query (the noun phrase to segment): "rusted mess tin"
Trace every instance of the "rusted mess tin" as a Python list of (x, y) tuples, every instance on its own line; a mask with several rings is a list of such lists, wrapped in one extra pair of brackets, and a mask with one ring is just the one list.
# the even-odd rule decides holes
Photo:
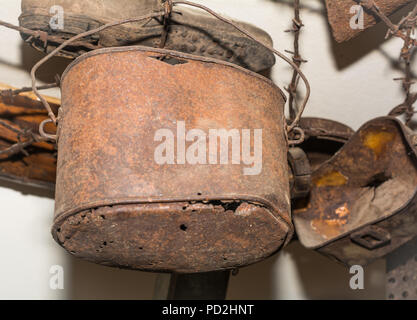
[(339, 150), (337, 154), (314, 171), (312, 175), (313, 184), (310, 197), (305, 207), (301, 207), (294, 210), (293, 218), (299, 240), (305, 247), (316, 250), (346, 265), (366, 265), (378, 258), (382, 258), (417, 236), (417, 155), (416, 150), (417, 136), (397, 119), (389, 117), (381, 117), (368, 122)]
[[(167, 50), (141, 47), (126, 47), (99, 50), (85, 54), (73, 62), (64, 73), (61, 84), (62, 100), (59, 117), (58, 138), (58, 154), (55, 215), (52, 232), (56, 241), (75, 256), (104, 265), (147, 271), (191, 273), (236, 268), (257, 262), (273, 254), (289, 242), (293, 234), (291, 218), (284, 109), (285, 98), (280, 89), (269, 80), (257, 74), (228, 63)], [(258, 174), (245, 174), (248, 165), (235, 159), (223, 165), (215, 152), (221, 153), (221, 139), (214, 149), (207, 147), (207, 164), (202, 160), (195, 165), (188, 161), (189, 148), (196, 141), (188, 139), (185, 143), (179, 126), (200, 134), (223, 129), (242, 133), (242, 156), (244, 129), (251, 131), (250, 148), (253, 156), (256, 145), (255, 130), (262, 129), (262, 168)], [(162, 164), (157, 160), (156, 151), (166, 142), (165, 156), (171, 150), (167, 140), (175, 142), (175, 160)], [(187, 150), (187, 158), (181, 158), (179, 151)], [(158, 132), (166, 134), (165, 140), (158, 138)], [(228, 154), (230, 159), (234, 149), (229, 147)]]

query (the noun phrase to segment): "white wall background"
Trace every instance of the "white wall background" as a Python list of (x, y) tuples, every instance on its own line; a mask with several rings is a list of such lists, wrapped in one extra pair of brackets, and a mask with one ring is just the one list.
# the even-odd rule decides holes
[[(40, 192), (36, 196), (26, 194), (29, 190), (6, 183), (0, 183), (0, 299), (98, 299), (107, 298), (151, 299), (156, 275), (141, 272), (125, 271), (103, 267), (77, 260), (69, 255), (54, 242), (50, 234), (50, 229), (53, 213), (53, 200)], [(306, 27), (303, 32), (301, 44), (303, 55), (310, 62), (303, 67), (312, 84), (312, 96), (306, 115), (324, 117), (344, 122), (355, 129), (371, 118), (384, 115), (403, 99), (400, 83), (395, 83), (392, 79), (402, 75), (393, 68), (390, 59), (396, 59), (402, 43), (395, 39), (384, 41), (385, 27), (381, 24), (347, 44), (339, 45), (332, 40), (329, 27), (324, 13), (324, 4), (322, 0), (301, 0), (309, 9), (302, 10), (302, 17)], [(364, 291), (352, 291), (349, 287), (349, 271), (315, 252), (304, 249), (297, 241), (280, 253), (264, 262), (241, 270), (238, 276), (231, 278), (228, 299), (364, 299), (384, 299), (385, 261), (377, 261), (365, 269), (366, 281)], [(292, 35), (283, 31), (290, 27), (293, 14), (292, 8), (281, 1), (265, 0), (208, 0), (197, 1), (231, 17), (247, 21), (257, 25), (270, 33), (278, 50), (292, 49)], [(18, 87), (30, 85), (29, 70), (42, 55), (23, 44), (18, 33), (0, 27), (0, 82)], [(20, 0), (0, 0), (0, 19), (16, 24), (20, 11)], [(65, 289), (54, 291), (49, 288), (49, 270), (52, 265), (63, 265), (65, 272)], [(281, 88), (287, 85), (291, 76), (291, 69), (279, 61), (272, 71), (272, 78)], [(57, 58), (40, 72), (39, 80), (52, 81), (54, 75), (63, 71), (67, 62)], [(50, 89), (45, 94), (58, 96), (59, 92)]]

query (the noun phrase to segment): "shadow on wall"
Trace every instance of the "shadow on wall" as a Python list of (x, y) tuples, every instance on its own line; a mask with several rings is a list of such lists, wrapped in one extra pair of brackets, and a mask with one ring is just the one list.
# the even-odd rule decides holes
[[(287, 248), (277, 255), (259, 264), (242, 269), (237, 277), (231, 277), (228, 299), (296, 299), (300, 298), (309, 299), (351, 299), (355, 300), (366, 299), (385, 299), (385, 260), (379, 260), (365, 268), (365, 290), (352, 290), (348, 284), (352, 276), (347, 268), (313, 251), (306, 249), (297, 241), (293, 241)], [(285, 277), (299, 279), (292, 284), (296, 287), (289, 287)], [(301, 292), (303, 297), (298, 297)]]
[[(301, 19), (303, 19), (302, 15), (304, 10), (315, 13), (322, 16), (326, 20), (328, 27), (328, 34), (330, 41), (332, 53), (334, 58), (334, 62), (338, 70), (342, 70), (348, 67), (375, 50), (377, 50), (386, 40), (384, 39), (388, 29), (385, 24), (380, 22), (375, 26), (364, 31), (354, 38), (346, 42), (340, 43), (336, 42), (333, 37), (331, 28), (328, 22), (325, 0), (316, 0), (321, 2), (322, 6), (320, 10), (315, 7), (301, 1)], [(413, 9), (414, 5), (413, 2), (389, 17), (395, 24), (404, 16)], [(270, 0), (270, 1), (290, 6), (293, 7), (293, 1), (289, 0)], [(308, 21), (303, 22), (307, 24), (305, 28), (308, 28)], [(302, 50), (302, 36), (301, 38), (301, 52)]]
[[(328, 29), (331, 40), (331, 48), (335, 59), (336, 65), (339, 70), (345, 69), (365, 56), (373, 51), (378, 49), (386, 40), (385, 38), (388, 28), (384, 23), (380, 22), (375, 26), (364, 31), (354, 38), (346, 42), (341, 43), (337, 43), (332, 36), (330, 25)], [(394, 23), (397, 23), (413, 9), (414, 4), (411, 4), (401, 9), (393, 15), (389, 17)], [(398, 52), (399, 54), (401, 48), (399, 46)]]
[(83, 299), (115, 299), (138, 300), (150, 300), (153, 296), (155, 282), (157, 275), (152, 273), (147, 273), (138, 271), (124, 270), (102, 266), (87, 262), (70, 256), (69, 261), (70, 270), (67, 273), (69, 281), (69, 289), (68, 298), (78, 300)]
[(227, 300), (268, 300), (277, 299), (275, 292), (274, 274), (278, 271), (274, 267), (277, 257), (276, 255), (262, 262), (245, 268), (239, 269), (239, 273), (235, 276), (231, 275), (230, 277), (227, 295)]
[[(73, 61), (68, 59), (60, 57), (53, 57), (40, 68), (37, 72), (37, 81), (43, 81), (47, 83), (51, 83), (55, 82), (55, 77), (58, 73), (61, 77), (67, 66)], [(33, 48), (26, 44), (22, 40), (21, 49), (21, 68), (29, 73), (34, 65), (40, 60), (45, 57), (45, 54)]]
[(19, 192), (23, 195), (32, 195), (43, 198), (47, 198), (54, 199), (54, 191), (52, 190), (46, 189), (24, 185), (10, 181), (0, 180), (0, 187), (10, 189)]
[(379, 260), (364, 268), (365, 282), (365, 290), (351, 290), (349, 283), (352, 276), (349, 272), (348, 268), (314, 251), (306, 249), (298, 242), (294, 242), (288, 250), (291, 257), (295, 262), (299, 275), (308, 299), (385, 299), (385, 259)]

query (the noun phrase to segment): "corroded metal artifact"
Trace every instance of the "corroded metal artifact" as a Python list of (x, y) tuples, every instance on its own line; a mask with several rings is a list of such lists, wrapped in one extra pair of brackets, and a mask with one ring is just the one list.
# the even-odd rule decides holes
[[(58, 157), (55, 218), (53, 233), (56, 240), (75, 256), (105, 265), (152, 271), (199, 272), (235, 268), (257, 262), (273, 254), (291, 240), (293, 229), (290, 214), (290, 202), (284, 110), (285, 99), (281, 91), (269, 80), (245, 69), (220, 61), (159, 49), (140, 47), (100, 49), (78, 58), (65, 72), (62, 79), (62, 105), (60, 109), (58, 133)], [(154, 136), (159, 129), (169, 130), (179, 140), (178, 122), (184, 122), (187, 128), (208, 132), (214, 129), (262, 129), (262, 166), (259, 174), (249, 175), (242, 174), (247, 167), (244, 163), (191, 164), (176, 157), (176, 165), (160, 165), (155, 160), (155, 150), (161, 142), (155, 141)], [(220, 142), (214, 151), (220, 152)]]

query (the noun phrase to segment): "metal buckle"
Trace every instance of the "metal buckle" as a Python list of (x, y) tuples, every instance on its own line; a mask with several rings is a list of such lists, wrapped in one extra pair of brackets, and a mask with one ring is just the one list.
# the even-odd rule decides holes
[(357, 232), (351, 234), (351, 240), (355, 243), (369, 250), (377, 249), (383, 247), (387, 245), (391, 242), (391, 236), (389, 232), (383, 229), (376, 226), (369, 226)]

